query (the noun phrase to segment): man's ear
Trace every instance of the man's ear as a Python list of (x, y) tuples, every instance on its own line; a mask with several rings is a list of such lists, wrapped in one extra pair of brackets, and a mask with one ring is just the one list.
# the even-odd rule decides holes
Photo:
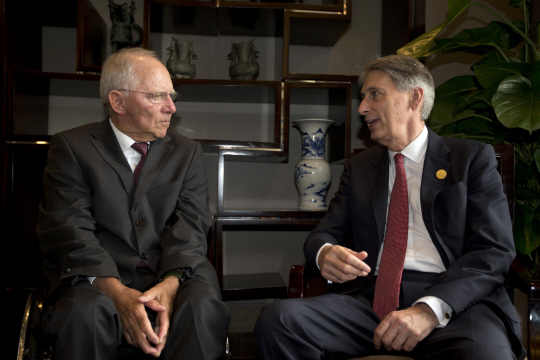
[(420, 111), (423, 101), (424, 92), (422, 88), (419, 87), (412, 90), (412, 95), (410, 101), (410, 105), (411, 109), (415, 110), (419, 109)]
[(116, 90), (112, 90), (108, 95), (108, 98), (111, 109), (116, 113), (124, 115), (126, 113), (125, 98), (120, 92)]

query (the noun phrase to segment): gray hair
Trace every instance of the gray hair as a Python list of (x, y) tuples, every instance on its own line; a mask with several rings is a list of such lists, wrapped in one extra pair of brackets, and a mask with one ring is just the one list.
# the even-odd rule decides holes
[(390, 77), (397, 89), (401, 92), (408, 92), (417, 88), (423, 88), (424, 96), (421, 112), (421, 116), (424, 121), (428, 119), (434, 104), (435, 94), (435, 88), (433, 79), (426, 66), (416, 59), (407, 55), (390, 55), (375, 59), (367, 64), (359, 78), (360, 87), (362, 86), (369, 72), (376, 70), (382, 71)]
[(137, 47), (135, 48), (126, 48), (122, 49), (108, 57), (103, 64), (100, 82), (100, 93), (103, 104), (107, 108), (109, 105), (108, 95), (112, 91), (122, 89), (131, 89), (138, 85), (140, 79), (137, 78), (134, 69), (134, 59), (137, 57), (142, 57), (146, 56), (160, 60), (156, 52)]

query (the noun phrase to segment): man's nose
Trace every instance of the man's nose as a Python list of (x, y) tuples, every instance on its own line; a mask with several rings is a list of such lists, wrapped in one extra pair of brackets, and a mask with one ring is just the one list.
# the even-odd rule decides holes
[(176, 108), (175, 104), (172, 100), (171, 96), (167, 96), (165, 106), (166, 104), (166, 108), (167, 112), (173, 113), (176, 112)]
[(365, 115), (368, 111), (369, 108), (365, 100), (366, 99), (362, 99), (359, 106), (358, 111), (360, 115)]

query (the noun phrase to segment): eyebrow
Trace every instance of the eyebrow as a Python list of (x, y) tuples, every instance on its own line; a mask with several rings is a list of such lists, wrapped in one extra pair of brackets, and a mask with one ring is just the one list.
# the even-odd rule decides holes
[(366, 92), (367, 93), (368, 93), (374, 90), (379, 91), (383, 92), (382, 91), (384, 90), (380, 87), (376, 86), (371, 86), (364, 91), (361, 90), (360, 93), (360, 95), (364, 96)]

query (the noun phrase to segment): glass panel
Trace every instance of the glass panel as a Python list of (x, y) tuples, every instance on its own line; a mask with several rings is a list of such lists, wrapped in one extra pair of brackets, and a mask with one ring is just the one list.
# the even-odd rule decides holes
[(98, 122), (105, 119), (107, 115), (99, 96), (99, 81), (92, 81), (57, 79), (50, 79), (43, 77), (19, 76), (14, 79), (13, 110), (13, 126), (15, 135), (52, 135), (58, 132), (93, 122)]
[(223, 230), (223, 275), (248, 274), (279, 273), (284, 281), (284, 285), (288, 283), (289, 270), (292, 265), (305, 263), (305, 259), (302, 248), (309, 231), (302, 227), (287, 227), (287, 231), (271, 231), (279, 227), (262, 226), (257, 232), (257, 227), (251, 226), (246, 228), (247, 231), (227, 230)]
[(204, 140), (242, 141), (274, 143), (275, 101), (275, 88), (260, 86), (229, 86), (207, 85), (188, 85), (176, 85), (174, 89), (181, 94), (177, 104), (177, 112), (173, 115), (170, 126), (185, 136), (195, 139)]

